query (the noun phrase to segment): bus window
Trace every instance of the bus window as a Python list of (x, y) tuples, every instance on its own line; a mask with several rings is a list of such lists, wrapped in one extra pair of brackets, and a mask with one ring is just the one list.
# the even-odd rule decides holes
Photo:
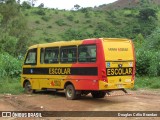
[(77, 57), (77, 47), (75, 46), (71, 46), (73, 47), (61, 47), (61, 62), (63, 63), (67, 63), (76, 62), (77, 60), (76, 55)]
[(80, 45), (78, 48), (78, 53), (79, 57), (78, 55), (78, 61), (81, 62), (96, 62), (96, 45)]
[(27, 65), (36, 65), (37, 63), (37, 49), (32, 49), (30, 50), (29, 50), (26, 57), (25, 62), (24, 64)]
[(58, 47), (56, 48), (46, 48), (45, 50), (44, 59), (44, 63), (48, 64), (47, 63), (49, 64), (50, 63), (58, 63), (59, 61), (58, 56), (59, 52), (59, 48)]

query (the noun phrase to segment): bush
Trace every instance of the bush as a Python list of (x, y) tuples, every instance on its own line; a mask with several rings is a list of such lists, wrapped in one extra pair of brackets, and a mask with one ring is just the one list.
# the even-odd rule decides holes
[(48, 26), (46, 27), (48, 28), (52, 28), (52, 26), (50, 25)]
[(18, 41), (19, 40), (15, 37), (7, 35), (9, 34), (4, 34), (4, 37), (2, 34), (0, 41), (0, 51), (3, 52), (4, 52), (4, 51), (9, 53), (9, 54), (14, 56), (16, 52), (16, 48)]
[(55, 38), (45, 37), (44, 40), (49, 43), (54, 42), (55, 42)]
[(13, 57), (7, 53), (1, 53), (0, 56), (1, 60), (0, 58), (0, 77), (8, 76), (12, 77), (16, 77), (20, 76), (21, 70), (21, 61)]
[(75, 23), (79, 23), (79, 20), (76, 20)]
[(91, 20), (86, 20), (86, 23), (91, 23)]
[(137, 62), (136, 68), (137, 66), (137, 74), (143, 76), (145, 75), (150, 76), (160, 76), (160, 53), (159, 55), (160, 51), (160, 45), (159, 47), (160, 41), (160, 28), (156, 29), (156, 30), (152, 32), (152, 34), (148, 36), (145, 40), (141, 40), (140, 41), (141, 37), (139, 37), (139, 42), (140, 40), (139, 44), (137, 40), (136, 45), (136, 49), (137, 47), (136, 52), (137, 50), (136, 54)]
[(154, 18), (157, 19), (156, 10), (155, 10), (152, 8), (146, 8), (139, 11), (139, 17), (143, 20), (149, 20), (151, 16), (152, 17)]
[(28, 9), (32, 8), (31, 7), (31, 5), (27, 2), (25, 1), (22, 3), (22, 7)]
[(86, 13), (93, 10), (93, 8), (91, 7), (87, 7), (89, 8), (82, 8), (79, 10), (83, 13)]
[(25, 13), (25, 16), (29, 16), (29, 14), (27, 13)]
[(149, 74), (149, 76), (160, 76), (160, 53), (159, 55), (160, 51), (156, 51), (158, 52), (153, 52), (149, 53), (152, 54), (150, 60)]
[(91, 24), (87, 27), (91, 28), (95, 27)]
[(44, 3), (42, 3), (37, 7), (41, 8), (44, 8)]
[(73, 29), (69, 28), (71, 29), (66, 30), (64, 34), (61, 35), (63, 39), (68, 40), (72, 40), (72, 39), (76, 40), (81, 39), (89, 38), (93, 36), (91, 33), (83, 30), (77, 30)]
[(149, 48), (149, 50), (154, 50), (155, 51), (160, 50), (160, 28), (158, 28), (152, 32), (152, 34), (147, 37), (145, 44), (146, 48)]
[(50, 18), (46, 16), (42, 16), (41, 19), (47, 22), (47, 20), (48, 22)]
[(41, 9), (35, 12), (35, 13), (39, 15), (45, 15), (45, 13), (43, 9)]
[(40, 24), (40, 21), (38, 20), (35, 21), (36, 24)]
[(157, 28), (152, 34), (148, 36), (144, 44), (144, 48), (149, 51), (151, 52), (149, 53), (153, 55), (150, 57), (150, 63), (149, 74), (152, 76), (160, 76), (160, 61), (159, 63), (160, 59), (160, 53), (159, 55), (160, 51), (160, 28)]
[(57, 10), (56, 9), (55, 14), (59, 14), (59, 11)]
[(74, 16), (71, 15), (66, 18), (70, 21), (73, 21), (74, 20)]
[(66, 25), (66, 24), (63, 19), (59, 19), (61, 20), (57, 20), (55, 23), (60, 26)]
[(105, 32), (103, 31), (107, 32), (108, 30), (109, 25), (107, 23), (103, 22), (98, 22), (96, 27), (98, 31), (99, 29), (102, 33), (102, 31)]
[(88, 12), (85, 13), (85, 18), (90, 18), (91, 16), (92, 15)]
[(136, 74), (140, 75), (141, 76), (148, 75), (149, 73), (150, 62), (151, 54), (149, 51), (142, 50), (138, 50), (136, 53)]

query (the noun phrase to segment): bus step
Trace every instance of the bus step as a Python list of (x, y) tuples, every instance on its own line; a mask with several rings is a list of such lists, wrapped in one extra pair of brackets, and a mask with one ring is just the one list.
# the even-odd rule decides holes
[(51, 88), (47, 88), (47, 91), (52, 91), (56, 92), (58, 90)]

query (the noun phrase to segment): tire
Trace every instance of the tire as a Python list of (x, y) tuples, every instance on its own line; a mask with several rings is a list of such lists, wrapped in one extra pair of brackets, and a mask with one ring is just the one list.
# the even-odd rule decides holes
[(27, 81), (24, 86), (25, 92), (25, 93), (30, 94), (31, 94), (35, 92), (35, 90), (33, 90), (30, 82), (28, 81)]
[(65, 91), (66, 98), (69, 100), (75, 100), (77, 97), (76, 92), (74, 86), (70, 84), (71, 85), (67, 85)]
[(104, 98), (106, 94), (106, 92), (102, 91), (94, 91), (92, 92), (91, 93), (93, 98)]

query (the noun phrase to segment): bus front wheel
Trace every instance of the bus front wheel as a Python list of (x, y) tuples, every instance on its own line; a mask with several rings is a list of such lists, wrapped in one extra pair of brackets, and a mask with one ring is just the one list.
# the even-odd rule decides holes
[(34, 90), (33, 90), (30, 82), (28, 80), (26, 83), (25, 81), (24, 90), (25, 88), (25, 93), (30, 94), (34, 92)]
[(70, 84), (66, 86), (65, 93), (67, 99), (69, 100), (73, 100), (77, 98), (76, 92), (74, 86)]
[(93, 98), (104, 98), (106, 94), (106, 92), (102, 91), (94, 91), (92, 92), (91, 93)]

